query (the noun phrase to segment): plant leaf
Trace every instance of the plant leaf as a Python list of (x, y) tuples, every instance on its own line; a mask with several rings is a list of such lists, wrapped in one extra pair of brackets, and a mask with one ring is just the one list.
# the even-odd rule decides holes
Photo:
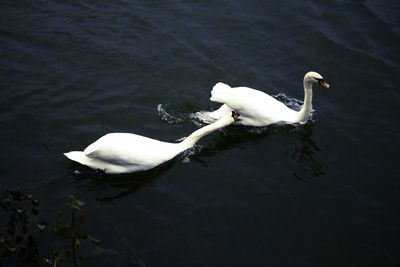
[(87, 234), (87, 239), (92, 242), (95, 246), (98, 246), (99, 245), (101, 241), (92, 236)]

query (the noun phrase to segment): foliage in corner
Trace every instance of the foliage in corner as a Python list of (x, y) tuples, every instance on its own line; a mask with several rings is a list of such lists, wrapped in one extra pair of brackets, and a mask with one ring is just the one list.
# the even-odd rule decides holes
[[(94, 237), (88, 234), (81, 231), (80, 227), (78, 226), (86, 221), (86, 213), (83, 207), (85, 203), (71, 195), (70, 194), (64, 208), (56, 212), (55, 216), (55, 220), (53, 222), (53, 228), (55, 233), (60, 237), (72, 241), (72, 247), (71, 251), (68, 249), (62, 249), (55, 252), (54, 257), (54, 267), (56, 267), (57, 263), (65, 260), (70, 257), (71, 253), (73, 258), (74, 266), (82, 266), (82, 262), (78, 261), (79, 257), (78, 256), (80, 245), (82, 240), (90, 241), (93, 245), (98, 246), (100, 241)], [(62, 221), (68, 211), (72, 212), (71, 213), (71, 219), (70, 223)]]
[[(47, 223), (40, 221), (39, 212), (39, 201), (32, 198), (32, 195), (27, 194), (17, 191), (8, 190), (0, 194), (0, 266), (16, 266), (20, 267), (27, 266), (31, 267), (50, 266), (56, 267), (59, 263), (68, 259), (72, 256), (73, 267), (84, 266), (79, 257), (79, 249), (82, 240), (86, 240), (97, 246), (101, 241), (83, 231), (78, 227), (86, 221), (86, 213), (83, 207), (85, 203), (73, 196), (69, 196), (63, 208), (55, 213), (55, 218), (53, 221), (53, 229), (57, 236), (71, 241), (73, 243), (63, 248), (57, 249), (52, 248), (53, 256), (47, 257), (39, 254), (39, 247), (36, 241), (37, 233), (45, 230)], [(67, 223), (64, 220), (68, 213), (72, 213)]]
[(39, 202), (31, 197), (32, 195), (21, 193), (23, 192), (8, 190), (4, 192), (0, 198), (0, 257), (2, 258), (10, 264), (17, 266), (40, 266), (40, 260), (38, 248), (34, 236), (37, 231), (43, 231), (46, 227), (46, 222), (39, 222), (38, 206)]

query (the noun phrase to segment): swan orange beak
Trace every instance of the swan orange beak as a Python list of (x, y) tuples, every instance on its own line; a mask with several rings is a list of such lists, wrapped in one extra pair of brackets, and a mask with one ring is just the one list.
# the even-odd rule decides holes
[(322, 79), (318, 81), (319, 85), (326, 89), (329, 89), (330, 85), (324, 80)]

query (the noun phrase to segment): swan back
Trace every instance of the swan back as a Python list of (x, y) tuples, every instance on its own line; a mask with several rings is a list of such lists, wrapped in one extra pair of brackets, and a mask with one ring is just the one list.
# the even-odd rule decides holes
[(141, 165), (151, 165), (162, 162), (167, 158), (172, 158), (181, 152), (176, 143), (165, 142), (139, 135), (128, 133), (109, 133), (100, 138), (95, 142), (88, 146), (84, 151), (86, 156), (109, 162), (115, 164), (128, 164), (135, 163)]
[(234, 87), (234, 88), (220, 82), (213, 87), (210, 100), (212, 101), (226, 104), (231, 110), (236, 110), (240, 115), (240, 120), (236, 123), (251, 126), (262, 126), (283, 121), (292, 121), (296, 115), (296, 112), (287, 107), (287, 106), (273, 97), (261, 91), (246, 87)]
[(72, 160), (95, 169), (101, 169), (110, 174), (135, 172), (147, 170), (163, 163), (168, 160), (172, 159), (182, 151), (178, 143), (171, 143), (165, 142), (139, 135), (127, 133), (109, 133), (100, 138), (89, 146), (83, 151), (74, 151), (63, 154), (67, 157)]

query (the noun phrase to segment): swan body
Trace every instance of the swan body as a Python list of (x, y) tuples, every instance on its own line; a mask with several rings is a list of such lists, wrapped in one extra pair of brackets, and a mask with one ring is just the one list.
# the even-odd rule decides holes
[(71, 160), (95, 169), (100, 169), (109, 174), (129, 173), (148, 170), (157, 166), (173, 158), (185, 150), (190, 148), (202, 137), (226, 126), (233, 123), (239, 114), (228, 110), (223, 116), (213, 123), (203, 127), (195, 131), (181, 142), (177, 143), (173, 143), (165, 142), (139, 135), (128, 133), (110, 133), (105, 135), (90, 145), (83, 151), (72, 151), (64, 154), (67, 158)]
[(212, 88), (210, 100), (216, 102), (224, 104), (218, 109), (208, 114), (211, 118), (216, 119), (230, 110), (234, 110), (240, 114), (240, 119), (235, 123), (250, 126), (265, 126), (270, 124), (281, 123), (291, 124), (294, 123), (305, 123), (309, 118), (312, 108), (312, 87), (313, 83), (318, 83), (325, 88), (329, 88), (329, 84), (325, 81), (321, 75), (315, 72), (309, 72), (305, 74), (303, 82), (304, 88), (304, 103), (300, 111), (296, 111), (291, 109), (284, 104), (273, 97), (261, 91), (246, 87), (237, 87), (233, 88), (223, 83), (219, 82)]

